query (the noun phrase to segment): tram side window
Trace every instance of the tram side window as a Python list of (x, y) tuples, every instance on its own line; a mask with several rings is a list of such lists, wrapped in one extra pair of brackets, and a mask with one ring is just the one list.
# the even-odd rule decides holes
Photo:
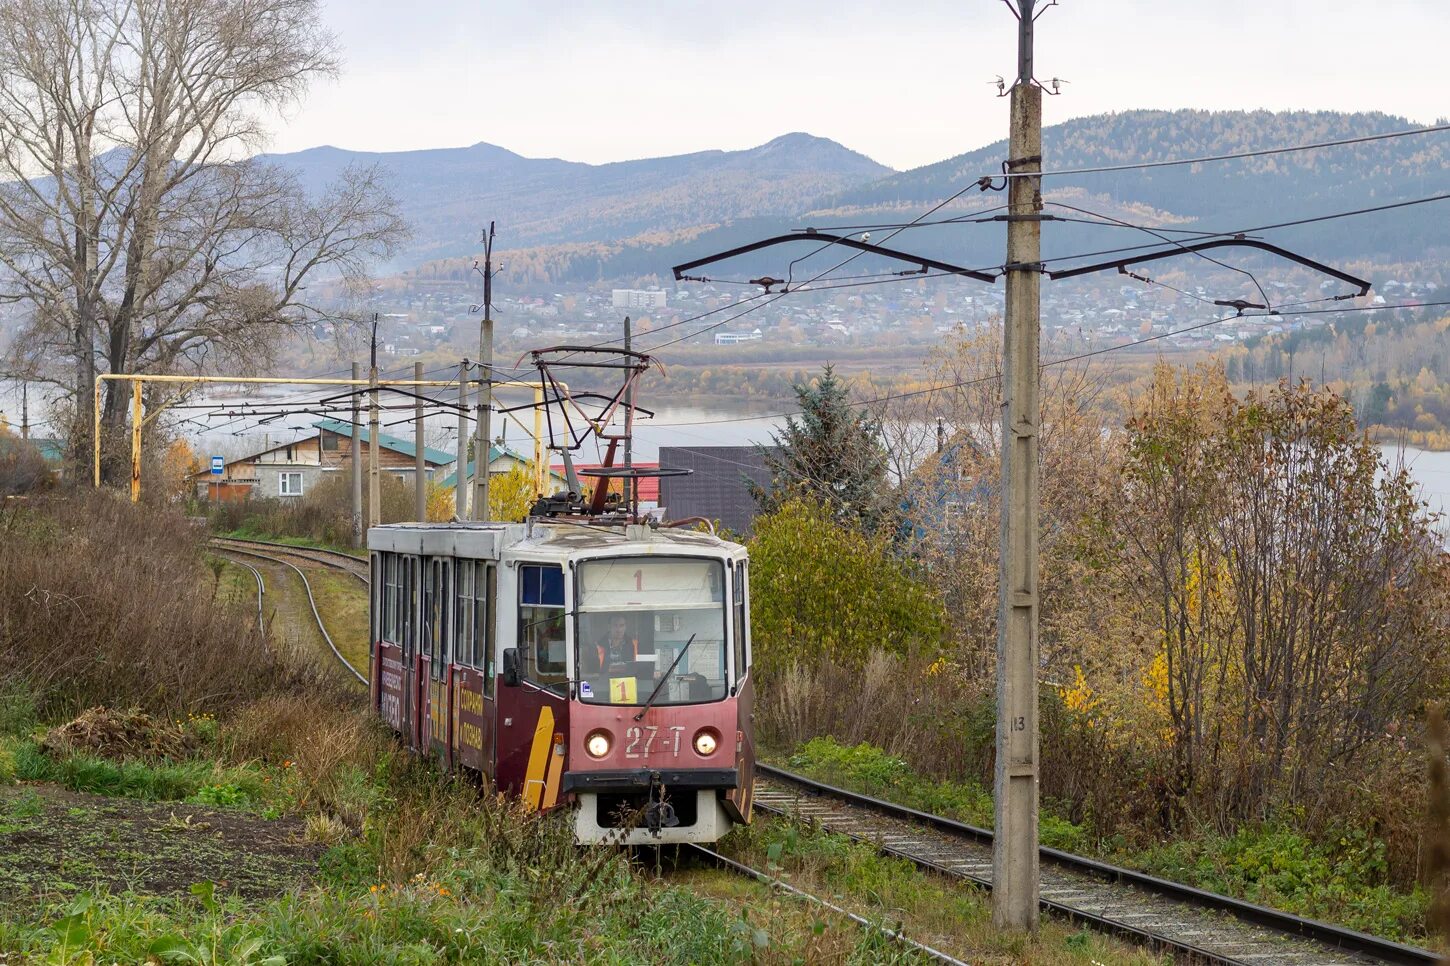
[(435, 611), (436, 593), (435, 589), (438, 582), (439, 565), (437, 561), (429, 561), (424, 564), (424, 577), (422, 589), (422, 646), (426, 655), (436, 663), (437, 641), (436, 642), (437, 620)]
[(395, 644), (400, 643), (399, 622), (398, 615), (401, 590), (398, 558), (392, 554), (387, 554), (382, 557), (383, 579), (382, 606), (383, 610), (382, 627), (383, 637)]
[(424, 636), (434, 676), (441, 678), (450, 659), (449, 646), (451, 605), (451, 569), (446, 559), (436, 559), (428, 561), (424, 588)]
[(373, 599), (371, 603), (373, 619), (372, 635), (375, 639), (386, 639), (390, 637), (387, 620), (387, 602), (388, 594), (387, 573), (387, 554), (373, 554), (373, 565), (370, 582)]
[(562, 568), (556, 565), (525, 565), (520, 565), (519, 633), (518, 641), (521, 669), (526, 680), (562, 694), (567, 689), (567, 660), (563, 579)]
[(399, 609), (399, 631), (405, 652), (410, 656), (414, 654), (420, 645), (415, 632), (415, 622), (418, 611), (418, 590), (420, 561), (417, 557), (407, 556), (400, 560), (402, 590)]
[(733, 654), (736, 680), (743, 678), (747, 670), (747, 650), (748, 618), (746, 598), (746, 564), (742, 561), (735, 564), (733, 587)]
[(457, 663), (473, 665), (472, 656), (472, 616), (473, 578), (474, 568), (471, 561), (460, 560), (455, 563), (455, 586), (453, 618), (453, 660)]
[(496, 571), (493, 563), (475, 562), (473, 614), (474, 621), (472, 662), (474, 666), (484, 670), (484, 695), (493, 695), (494, 629), (496, 590)]

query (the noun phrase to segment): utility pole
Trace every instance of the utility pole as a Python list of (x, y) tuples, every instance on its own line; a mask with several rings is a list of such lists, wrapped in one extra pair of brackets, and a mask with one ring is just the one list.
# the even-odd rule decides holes
[(487, 520), (489, 515), (489, 490), (491, 439), (491, 411), (493, 376), (493, 323), (491, 312), (493, 270), (491, 256), (495, 232), (492, 220), (483, 239), (485, 249), (483, 273), (484, 283), (484, 297), (480, 336), (480, 374), (478, 391), (475, 454), (475, 467), (472, 520)]
[[(425, 417), (422, 389), (421, 385), (414, 389), (415, 401), (415, 515), (417, 522), (427, 522), (427, 490), (424, 429)], [(424, 377), (423, 362), (414, 362), (414, 381), (421, 384)]]
[(29, 440), (28, 403), (28, 382), (22, 381), (22, 388), (21, 440)]
[[(351, 520), (352, 545), (355, 548), (362, 548), (363, 542), (362, 515), (363, 511), (362, 468), (360, 436), (360, 393), (356, 385), (349, 387), (351, 391)], [(352, 365), (351, 379), (356, 383), (361, 380), (361, 365), (355, 361)]]
[(1033, 25), (1035, 0), (1017, 0), (1014, 11), (1019, 21), (1017, 78), (1011, 89), (1009, 152), (1006, 166), (1009, 209), (1007, 235), (1001, 466), (1002, 500), (996, 690), (997, 694), (996, 752), (994, 786), (995, 818), (993, 850), (993, 922), (998, 929), (1035, 930), (1038, 924), (1039, 891), (1038, 842), (1038, 541), (1039, 497), (1038, 472), (1041, 233), (1041, 90), (1033, 78)]
[(369, 432), (368, 439), (369, 505), (368, 510), (369, 528), (376, 526), (380, 523), (380, 487), (378, 447), (379, 423), (379, 375), (377, 363), (377, 340), (378, 312), (373, 315), (369, 378)]
[[(634, 481), (627, 476), (622, 482), (622, 491), (624, 506), (627, 513), (631, 513), (635, 503)], [(624, 320), (624, 338), (623, 347), (626, 352), (630, 351), (632, 347), (632, 333), (631, 318), (627, 315)], [(624, 465), (626, 469), (632, 469), (632, 432), (626, 436), (624, 443)], [(632, 412), (633, 406), (633, 388), (632, 383), (626, 390), (625, 404), (628, 411)], [(601, 478), (600, 485), (607, 485), (608, 480)]]
[(468, 443), (469, 439), (467, 411), (467, 381), (468, 361), (465, 357), (460, 363), (458, 379), (458, 414), (456, 470), (455, 475), (455, 518), (459, 520), (469, 520), (468, 507), (468, 498), (470, 486), (467, 470)]

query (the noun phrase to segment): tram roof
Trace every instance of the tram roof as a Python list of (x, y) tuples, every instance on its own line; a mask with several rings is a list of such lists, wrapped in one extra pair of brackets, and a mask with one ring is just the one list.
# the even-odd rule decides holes
[(636, 548), (642, 553), (656, 554), (679, 550), (690, 552), (713, 551), (733, 556), (740, 546), (700, 531), (675, 528), (654, 528), (643, 526), (614, 526), (557, 520), (538, 520), (528, 524), (468, 522), (420, 524), (416, 523), (390, 524), (371, 528), (368, 533), (369, 550), (416, 554), (495, 558), (504, 551), (541, 553), (550, 556), (568, 557), (592, 551), (606, 552)]

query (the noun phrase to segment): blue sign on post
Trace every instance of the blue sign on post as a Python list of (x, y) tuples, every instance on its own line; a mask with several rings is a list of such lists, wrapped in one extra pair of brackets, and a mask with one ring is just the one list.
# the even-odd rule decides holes
[(224, 456), (211, 456), (211, 474), (218, 476), (223, 475), (224, 471)]

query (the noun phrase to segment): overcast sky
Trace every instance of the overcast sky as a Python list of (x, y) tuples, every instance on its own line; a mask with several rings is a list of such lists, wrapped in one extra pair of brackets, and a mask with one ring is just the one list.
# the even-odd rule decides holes
[[(829, 137), (898, 169), (934, 162), (1004, 137), (1007, 110), (988, 81), (1015, 70), (1015, 21), (1001, 0), (735, 0), (731, 4), (698, 0), (472, 0), (325, 0), (325, 21), (338, 36), (345, 61), (340, 78), (316, 84), (303, 107), (275, 125), (270, 151), (290, 151), (326, 143), (359, 150), (399, 150), (492, 142), (523, 154), (592, 162), (754, 146), (791, 130)], [(1063, 96), (1048, 99), (1045, 122), (1129, 108), (1302, 109), (1379, 110), (1427, 123), (1450, 112), (1445, 61), (1450, 49), (1450, 5), (1438, 0), (1064, 0), (1038, 20), (1037, 74), (1069, 80)]]

